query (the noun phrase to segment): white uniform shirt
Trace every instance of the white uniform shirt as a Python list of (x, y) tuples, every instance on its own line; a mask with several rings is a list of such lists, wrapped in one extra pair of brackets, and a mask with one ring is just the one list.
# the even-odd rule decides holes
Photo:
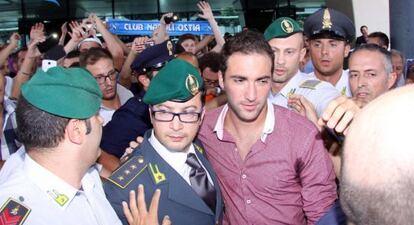
[[(10, 163), (16, 166), (16, 162), (21, 162), (13, 171), (7, 170), (0, 174), (0, 203), (2, 205), (10, 199), (22, 205), (18, 210), (30, 209), (26, 216), (24, 224), (43, 225), (43, 224), (92, 225), (101, 225), (122, 224), (106, 198), (104, 193), (98, 171), (95, 167), (91, 167), (82, 179), (82, 188), (79, 190), (70, 185), (37, 163), (25, 153), (20, 151), (12, 156), (17, 158), (11, 158)], [(5, 168), (9, 168), (8, 164), (10, 160), (6, 160)]]
[[(335, 87), (341, 94), (346, 96), (348, 97), (352, 97), (352, 95), (349, 82), (349, 70), (343, 70), (341, 77), (336, 84)], [(317, 79), (313, 72), (308, 75), (312, 77), (313, 77)]]
[(337, 89), (328, 82), (321, 81), (315, 78), (303, 73), (298, 71), (281, 90), (277, 93), (273, 95), (271, 92), (269, 95), (269, 99), (272, 103), (283, 107), (288, 108), (288, 99), (291, 94), (302, 95), (313, 104), (316, 110), (318, 116), (321, 116), (323, 112), (329, 103), (331, 101), (340, 95)]
[[(121, 105), (125, 104), (133, 95), (132, 92), (121, 85), (119, 84), (117, 84), (117, 93), (119, 97)], [(107, 124), (112, 118), (113, 115), (115, 111), (116, 110), (108, 108), (101, 104), (99, 112), (100, 116), (102, 116), (104, 120), (103, 126)]]

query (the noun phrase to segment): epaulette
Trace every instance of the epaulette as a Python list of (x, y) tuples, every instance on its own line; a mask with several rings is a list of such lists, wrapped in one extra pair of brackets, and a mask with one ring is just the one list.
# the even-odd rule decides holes
[(3, 205), (0, 210), (0, 224), (20, 225), (23, 224), (27, 217), (30, 213), (31, 209), (15, 200), (11, 198), (9, 198)]
[(312, 89), (315, 90), (316, 86), (320, 84), (321, 82), (320, 80), (310, 79), (312, 80), (307, 80), (302, 83), (299, 87), (302, 88)]
[(111, 182), (117, 186), (123, 189), (128, 186), (131, 182), (143, 172), (147, 166), (147, 163), (145, 163), (144, 157), (139, 155), (131, 158), (122, 165), (112, 173), (112, 175), (107, 179)]
[(202, 154), (204, 154), (204, 149), (199, 145), (195, 143), (194, 142), (195, 149), (201, 153)]

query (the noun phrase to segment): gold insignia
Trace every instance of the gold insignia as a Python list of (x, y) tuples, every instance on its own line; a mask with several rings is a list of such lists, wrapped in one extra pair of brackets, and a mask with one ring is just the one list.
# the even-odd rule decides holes
[(63, 206), (67, 203), (69, 199), (66, 195), (62, 194), (61, 194), (56, 190), (50, 190), (52, 191), (47, 191), (47, 192), (55, 201), (57, 203), (61, 206)]
[(173, 51), (171, 50), (173, 50), (173, 46), (171, 41), (168, 41), (167, 44), (167, 48), (169, 52), (169, 55), (173, 55)]
[(194, 144), (194, 145), (197, 151), (198, 150), (202, 155), (204, 153), (204, 149), (196, 144)]
[(153, 165), (150, 163), (149, 165), (151, 173), (153, 177), (156, 184), (160, 183), (161, 182), (166, 180), (165, 174), (160, 172), (157, 165)]
[(346, 94), (346, 92), (347, 88), (345, 87), (343, 87), (341, 91), (341, 95), (345, 96)]
[(194, 96), (195, 95), (199, 92), (199, 84), (195, 76), (190, 74), (188, 74), (188, 75), (185, 82), (186, 82), (186, 87), (189, 92)]
[(120, 188), (124, 189), (125, 188), (137, 177), (144, 171), (147, 166), (144, 162), (144, 158), (141, 156), (134, 156), (127, 161), (123, 164), (116, 170), (112, 173), (112, 175), (107, 180), (111, 182)]
[(291, 23), (292, 22), (286, 19), (284, 19), (283, 21), (282, 19), (281, 26), (282, 30), (286, 33), (288, 33), (288, 34), (293, 32), (294, 31), (293, 24)]
[(21, 205), (18, 205), (10, 211), (10, 214), (14, 215), (14, 216), (18, 214), (20, 206)]
[(138, 161), (137, 159), (138, 163), (142, 164), (144, 162), (144, 158), (142, 156), (138, 156)]
[(296, 90), (297, 89), (293, 88), (288, 92), (287, 97), (288, 98), (296, 92)]
[(324, 12), (322, 26), (323, 24), (322, 29), (331, 29), (332, 25), (331, 17), (328, 9), (325, 9)]

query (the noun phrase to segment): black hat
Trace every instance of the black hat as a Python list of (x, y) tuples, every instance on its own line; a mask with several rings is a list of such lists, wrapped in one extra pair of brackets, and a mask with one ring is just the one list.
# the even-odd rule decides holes
[(159, 69), (165, 65), (169, 61), (174, 58), (174, 53), (175, 47), (172, 42), (168, 40), (160, 44), (152, 46), (146, 49), (142, 52), (136, 57), (131, 65), (131, 69), (141, 74), (154, 69)]
[(307, 18), (304, 24), (304, 32), (307, 37), (311, 39), (315, 39), (324, 36), (328, 35), (328, 37), (335, 39), (341, 39), (350, 42), (354, 39), (355, 35), (355, 28), (353, 22), (344, 14), (335, 10), (329, 8), (325, 8), (317, 11), (311, 15)]

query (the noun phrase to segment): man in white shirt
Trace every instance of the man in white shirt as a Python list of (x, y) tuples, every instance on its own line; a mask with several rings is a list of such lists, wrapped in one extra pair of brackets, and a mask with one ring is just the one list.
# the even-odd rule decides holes
[(303, 96), (312, 103), (319, 117), (322, 114), (329, 102), (341, 94), (329, 83), (311, 77), (299, 71), (299, 65), (305, 55), (306, 51), (303, 40), (303, 32), (298, 23), (294, 20), (288, 17), (281, 17), (274, 21), (266, 30), (264, 34), (265, 38), (273, 50), (275, 57), (274, 61), (275, 65), (272, 80), (272, 88), (268, 98), (275, 104), (287, 108), (289, 107), (289, 98), (294, 94)]
[(350, 44), (355, 36), (355, 29), (351, 20), (345, 15), (339, 12), (329, 8), (319, 10), (307, 18), (304, 25), (304, 33), (309, 38), (310, 54), (315, 70), (309, 75), (314, 76), (320, 80), (326, 81), (334, 85), (341, 94), (350, 97), (351, 93), (348, 80), (348, 71), (343, 70), (344, 58), (348, 56), (350, 49)]
[(16, 109), (16, 116), (18, 127), (18, 134), (27, 152), (20, 151), (12, 156), (5, 164), (4, 169), (14, 165), (13, 170), (3, 171), (0, 175), (0, 204), (2, 204), (0, 211), (1, 224), (101, 224), (121, 224), (114, 211), (105, 197), (97, 168), (94, 164), (100, 153), (98, 146), (101, 136), (103, 119), (98, 114), (102, 96), (98, 86), (92, 76), (85, 70), (77, 68), (67, 69), (60, 67), (50, 68), (47, 73), (40, 70), (22, 87), (22, 93)]

